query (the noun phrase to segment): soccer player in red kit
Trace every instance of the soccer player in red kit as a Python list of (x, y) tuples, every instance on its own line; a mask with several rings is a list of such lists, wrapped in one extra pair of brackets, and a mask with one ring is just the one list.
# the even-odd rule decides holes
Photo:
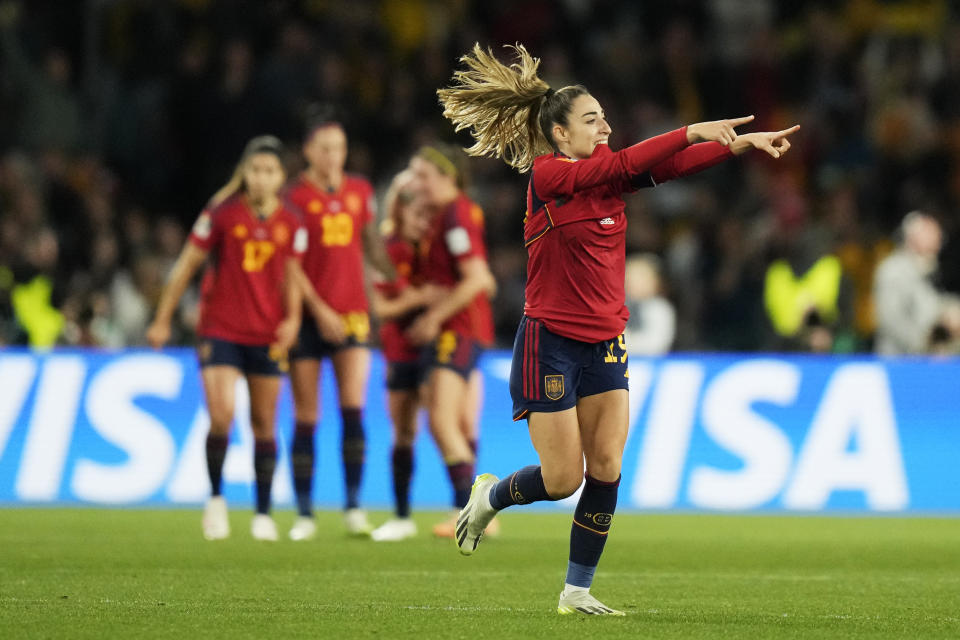
[(345, 524), (350, 534), (367, 535), (372, 529), (359, 503), (359, 497), (365, 453), (365, 436), (362, 417), (370, 365), (369, 342), (370, 326), (364, 274), (364, 257), (389, 280), (393, 280), (394, 272), (375, 224), (375, 200), (372, 186), (365, 178), (343, 172), (348, 149), (346, 134), (340, 122), (322, 118), (309, 129), (302, 149), (309, 166), (289, 187), (287, 197), (300, 211), (309, 234), (309, 248), (303, 262), (305, 302), (312, 312), (303, 322), (296, 346), (291, 352), (290, 374), (295, 406), (295, 424), (292, 448), (292, 463), (299, 516), (290, 532), (291, 540), (306, 540), (314, 537), (316, 528), (312, 513), (312, 489), (315, 457), (314, 436), (318, 415), (318, 386), (321, 360), (327, 357), (331, 359), (337, 381), (342, 422), (342, 457), (346, 489)]
[[(472, 311), (478, 296), (486, 297), (494, 294), (495, 282), (487, 264), (482, 209), (462, 192), (463, 172), (456, 165), (456, 151), (427, 146), (418, 151), (410, 163), (417, 195), (433, 213), (433, 223), (421, 243), (421, 268), (424, 281), (449, 289), (449, 293), (433, 304), (416, 319), (407, 333), (413, 343), (426, 346), (424, 361), (428, 371), (426, 379), (426, 400), (431, 432), (444, 459), (454, 491), (454, 504), (458, 510), (467, 504), (474, 470), (475, 449), (463, 429), (464, 403), (469, 400), (469, 382), (482, 345), (477, 339)], [(434, 530), (435, 535), (452, 537), (455, 520), (438, 523)]]
[(252, 537), (262, 540), (277, 540), (277, 529), (269, 513), (272, 482), (276, 463), (275, 424), (276, 405), (288, 349), (293, 345), (300, 325), (302, 303), (298, 284), (299, 258), (306, 249), (307, 235), (298, 217), (284, 206), (278, 194), (285, 180), (281, 142), (272, 136), (261, 136), (249, 141), (232, 180), (216, 194), (197, 220), (164, 288), (154, 320), (146, 332), (147, 341), (157, 349), (169, 339), (171, 318), (194, 273), (210, 258), (202, 286), (198, 353), (211, 427), (206, 442), (206, 456), (212, 495), (205, 508), (202, 525), (205, 538), (212, 540), (230, 535), (226, 504), (221, 494), (221, 476), (234, 410), (235, 383), (240, 375), (246, 378), (250, 396), (251, 423), (255, 440), (256, 514), (252, 522)]
[(399, 541), (416, 535), (416, 525), (410, 517), (410, 487), (414, 465), (413, 448), (418, 428), (418, 417), (421, 404), (420, 386), (424, 376), (420, 348), (410, 342), (405, 333), (418, 313), (445, 293), (445, 289), (423, 284), (418, 268), (418, 245), (432, 222), (428, 210), (411, 190), (413, 175), (408, 169), (394, 177), (385, 197), (386, 220), (384, 225), (386, 249), (398, 275), (393, 282), (379, 282), (371, 291), (372, 308), (381, 321), (380, 340), (387, 367), (388, 406), (393, 428), (393, 445), (391, 455), (391, 466), (395, 503), (395, 515), (371, 533), (374, 541)]
[(522, 172), (531, 171), (523, 236), (529, 255), (525, 310), (515, 340), (510, 384), (515, 420), (524, 419), (541, 463), (515, 471), (502, 481), (490, 474), (479, 475), (457, 523), (457, 545), (464, 556), (474, 553), (486, 526), (496, 512), (511, 505), (562, 499), (574, 493), (587, 478), (572, 521), (567, 575), (557, 608), (560, 614), (624, 615), (593, 598), (589, 591), (615, 512), (623, 451), (628, 431), (627, 357), (622, 335), (627, 319), (624, 290), (626, 217), (623, 194), (700, 171), (755, 147), (778, 159), (791, 147), (787, 139), (799, 126), (781, 131), (737, 134), (734, 127), (748, 123), (752, 117), (693, 124), (614, 152), (607, 145), (611, 130), (599, 102), (581, 84), (554, 90), (536, 75), (539, 62), (517, 44), (515, 63), (507, 67), (477, 45), (461, 59), (467, 68), (454, 74), (455, 85), (438, 91), (445, 115), (460, 129), (468, 129), (476, 141), (469, 154), (500, 157)]

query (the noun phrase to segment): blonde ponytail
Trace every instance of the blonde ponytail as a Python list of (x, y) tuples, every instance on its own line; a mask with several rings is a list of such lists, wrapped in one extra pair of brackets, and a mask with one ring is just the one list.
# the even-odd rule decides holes
[(245, 160), (241, 160), (236, 167), (229, 181), (214, 193), (209, 202), (209, 207), (216, 207), (240, 191), (244, 189), (243, 171)]
[(551, 87), (536, 75), (541, 60), (531, 56), (522, 44), (506, 45), (516, 53), (517, 61), (508, 66), (498, 61), (490, 48), (485, 51), (476, 43), (471, 52), (459, 58), (467, 68), (454, 73), (452, 86), (438, 90), (438, 97), (444, 108), (443, 115), (455, 125), (456, 131), (468, 129), (476, 144), (464, 150), (471, 156), (500, 157), (509, 165), (523, 172), (528, 172), (537, 156), (551, 151), (552, 145), (545, 135), (540, 124), (540, 113)]

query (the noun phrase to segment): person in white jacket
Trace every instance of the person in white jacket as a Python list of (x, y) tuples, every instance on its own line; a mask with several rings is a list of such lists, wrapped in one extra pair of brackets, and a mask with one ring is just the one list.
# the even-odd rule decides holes
[(932, 330), (940, 320), (943, 312), (944, 300), (942, 292), (937, 289), (932, 280), (938, 266), (938, 257), (942, 243), (942, 233), (940, 225), (934, 217), (921, 211), (912, 211), (905, 216), (901, 226), (903, 239), (901, 247), (881, 262), (875, 274), (874, 285), (875, 310), (877, 321), (875, 348), (879, 355), (921, 354), (928, 352)]

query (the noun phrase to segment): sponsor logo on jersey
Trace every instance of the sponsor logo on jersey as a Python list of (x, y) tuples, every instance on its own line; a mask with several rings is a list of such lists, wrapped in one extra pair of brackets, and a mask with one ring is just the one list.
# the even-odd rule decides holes
[(601, 226), (608, 226), (613, 225), (615, 224), (615, 220), (610, 217), (606, 217), (598, 221)]
[(345, 206), (347, 211), (352, 214), (359, 213), (362, 207), (362, 199), (357, 193), (350, 193), (345, 196)]
[(273, 240), (279, 245), (285, 245), (288, 241), (290, 237), (290, 231), (286, 224), (280, 223), (273, 228)]
[(564, 394), (564, 381), (562, 375), (546, 375), (544, 378), (544, 387), (547, 398), (551, 400), (558, 400), (562, 398)]

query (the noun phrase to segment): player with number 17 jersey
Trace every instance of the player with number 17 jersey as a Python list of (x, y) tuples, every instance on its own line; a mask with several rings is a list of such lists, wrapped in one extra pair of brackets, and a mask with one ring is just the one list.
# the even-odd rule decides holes
[(211, 259), (203, 280), (198, 335), (248, 345), (269, 345), (275, 341), (275, 333), (285, 314), (282, 283), (286, 258), (303, 256), (307, 246), (307, 235), (297, 215), (282, 205), (269, 217), (261, 218), (253, 212), (240, 193), (201, 213), (188, 239), (194, 245), (210, 253)]

